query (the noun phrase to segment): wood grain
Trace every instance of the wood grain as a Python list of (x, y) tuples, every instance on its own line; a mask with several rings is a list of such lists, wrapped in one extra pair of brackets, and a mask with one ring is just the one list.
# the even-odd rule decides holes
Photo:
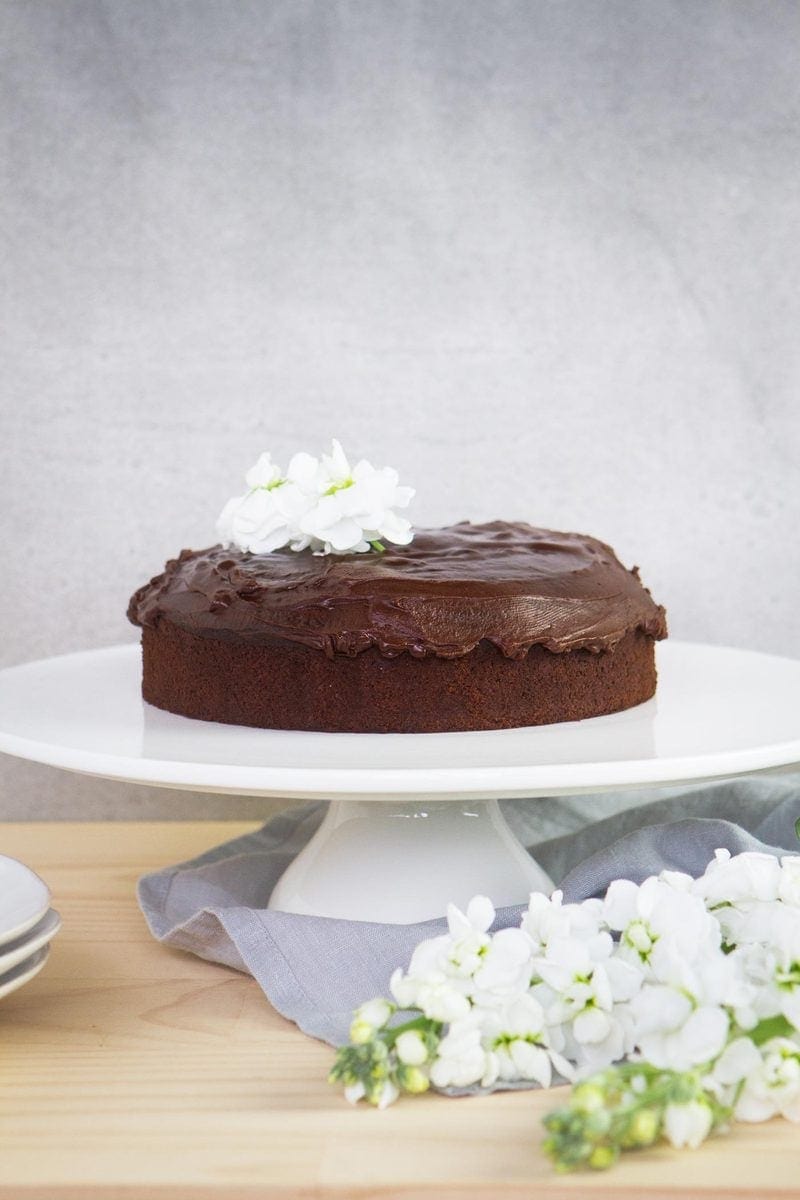
[(135, 902), (134, 883), (142, 872), (192, 855), (252, 827), (238, 823), (22, 824), (0, 826), (0, 851), (22, 858), (47, 878), (65, 922), (47, 966), (38, 979), (0, 1003), (0, 1199), (7, 1200), (256, 1200), (379, 1197), (383, 1200), (489, 1200), (499, 1198), (640, 1197), (649, 1200), (685, 1196), (733, 1200), (799, 1196), (800, 1133), (785, 1121), (741, 1129), (694, 1152), (654, 1151), (631, 1156), (610, 1174), (556, 1177), (538, 1148), (541, 1116), (559, 1099), (555, 1093), (523, 1092), (460, 1100), (429, 1096), (402, 1101), (386, 1112), (351, 1107), (324, 1081), (333, 1053), (278, 1016), (249, 977), (158, 945), (150, 936)]

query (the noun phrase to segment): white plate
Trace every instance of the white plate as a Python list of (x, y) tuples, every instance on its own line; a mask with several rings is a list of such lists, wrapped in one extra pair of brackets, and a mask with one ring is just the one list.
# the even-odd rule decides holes
[(61, 926), (61, 919), (59, 913), (54, 909), (50, 909), (41, 921), (20, 938), (6, 944), (0, 948), (0, 975), (4, 974), (29, 957), (36, 951), (49, 943), (59, 930)]
[(44, 965), (49, 954), (49, 945), (41, 949), (9, 971), (0, 976), (0, 999), (22, 986), (37, 975)]
[(42, 919), (50, 904), (50, 892), (43, 880), (24, 864), (15, 859), (0, 854), (0, 947), (21, 937)]
[(743, 650), (668, 641), (658, 646), (659, 686), (656, 699), (623, 713), (559, 725), (485, 732), (392, 735), (311, 733), (264, 730), (196, 721), (166, 713), (143, 703), (140, 696), (140, 652), (135, 644), (83, 652), (0, 670), (0, 751), (84, 773), (157, 785), (233, 793), (310, 798), (392, 798), (422, 796), (450, 799), (547, 795), (676, 782), (741, 774), (800, 762), (800, 662)]

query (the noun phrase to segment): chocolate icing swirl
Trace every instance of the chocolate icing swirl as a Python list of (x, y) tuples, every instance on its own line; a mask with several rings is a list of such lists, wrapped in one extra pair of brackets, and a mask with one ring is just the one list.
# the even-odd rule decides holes
[(201, 551), (185, 550), (132, 597), (127, 614), (134, 624), (154, 627), (164, 619), (200, 637), (261, 643), (287, 640), (333, 654), (355, 655), (373, 646), (388, 658), (406, 652), (414, 656), (460, 657), (486, 639), (508, 658), (523, 658), (533, 644), (557, 653), (579, 649), (597, 652), (611, 648), (633, 629), (658, 639), (666, 636), (665, 613), (640, 582), (637, 567), (627, 571), (607, 545), (589, 536), (536, 529), (526, 524), (497, 521), (479, 525), (464, 522), (438, 530), (418, 530), (411, 545), (374, 553), (328, 556), (285, 550), (259, 556), (217, 546)]

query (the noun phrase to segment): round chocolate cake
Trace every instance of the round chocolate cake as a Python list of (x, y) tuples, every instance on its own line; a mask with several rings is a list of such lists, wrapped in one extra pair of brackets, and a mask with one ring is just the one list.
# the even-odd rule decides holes
[(376, 552), (326, 556), (286, 549), (262, 555), (217, 547), (184, 552), (131, 598), (128, 615), (143, 630), (143, 698), (162, 709), (199, 719), (268, 728), (347, 732), (433, 732), (506, 728), (576, 720), (621, 710), (648, 700), (655, 691), (654, 641), (666, 636), (665, 614), (640, 582), (637, 569), (626, 570), (608, 546), (589, 536), (540, 530), (524, 523), (495, 522), (416, 531), (413, 543)]

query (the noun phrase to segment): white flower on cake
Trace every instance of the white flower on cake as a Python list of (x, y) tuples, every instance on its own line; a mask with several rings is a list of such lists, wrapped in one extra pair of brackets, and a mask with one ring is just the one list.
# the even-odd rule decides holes
[(215, 532), (224, 546), (236, 545), (239, 549), (256, 554), (270, 553), (291, 544), (293, 548), (303, 548), (298, 543), (307, 544), (298, 530), (298, 521), (309, 505), (316, 476), (316, 460), (303, 453), (293, 456), (285, 477), (266, 452), (247, 473), (246, 481), (250, 489), (246, 494), (228, 500), (217, 521)]
[(389, 467), (377, 469), (363, 459), (352, 468), (339, 442), (333, 440), (331, 453), (318, 459), (304, 452), (294, 455), (284, 476), (269, 454), (264, 452), (245, 477), (250, 491), (227, 502), (218, 519), (216, 529), (221, 542), (251, 553), (269, 553), (288, 546), (296, 552), (308, 548), (319, 554), (360, 553), (383, 548), (384, 541), (406, 546), (414, 538), (410, 523), (393, 510), (407, 507), (415, 490), (399, 484), (397, 472)]
[(245, 480), (250, 489), (273, 489), (281, 485), (284, 481), (279, 467), (272, 460), (271, 456), (268, 452), (262, 454), (252, 468), (246, 473)]
[(326, 553), (364, 552), (385, 540), (402, 546), (412, 541), (411, 524), (392, 510), (406, 507), (415, 493), (413, 489), (399, 485), (397, 472), (388, 467), (377, 470), (364, 459), (351, 468), (339, 442), (333, 440), (331, 455), (323, 455), (317, 471), (316, 503), (301, 518), (299, 526), (314, 548)]

